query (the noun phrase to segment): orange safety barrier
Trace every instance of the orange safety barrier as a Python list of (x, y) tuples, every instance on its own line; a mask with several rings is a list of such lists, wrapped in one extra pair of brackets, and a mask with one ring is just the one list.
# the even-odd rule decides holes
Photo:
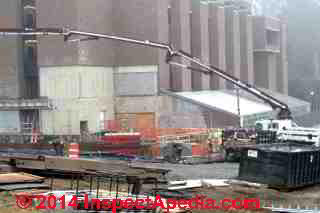
[(160, 144), (155, 144), (151, 146), (151, 152), (153, 157), (160, 157)]
[(79, 159), (80, 151), (80, 147), (78, 143), (71, 143), (70, 145), (69, 143), (68, 155), (69, 153), (69, 158), (74, 159)]
[(203, 157), (207, 156), (209, 152), (208, 153), (209, 149), (208, 151), (208, 145), (205, 143), (201, 144), (193, 144), (192, 147), (192, 156), (199, 156)]

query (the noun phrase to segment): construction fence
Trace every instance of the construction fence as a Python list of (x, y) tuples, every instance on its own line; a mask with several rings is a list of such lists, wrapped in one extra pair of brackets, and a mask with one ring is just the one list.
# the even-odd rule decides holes
[(219, 152), (222, 144), (222, 129), (162, 129), (158, 130), (159, 136), (158, 134), (157, 139), (148, 149), (148, 153), (143, 153), (155, 157), (160, 157), (164, 155), (167, 151), (171, 149), (172, 144), (180, 144), (183, 148), (183, 152), (185, 156), (189, 156), (206, 157), (212, 153)]
[(141, 120), (137, 119), (130, 119), (126, 118), (128, 119), (109, 120), (103, 121), (101, 123), (101, 131), (106, 132), (137, 132), (141, 134), (141, 136), (142, 140), (149, 141), (157, 141), (161, 139), (159, 137), (165, 136), (176, 135), (181, 135), (193, 133), (197, 133), (202, 134), (200, 133), (208, 132), (208, 128), (156, 128), (154, 124), (154, 120), (152, 118), (146, 119), (142, 122)]

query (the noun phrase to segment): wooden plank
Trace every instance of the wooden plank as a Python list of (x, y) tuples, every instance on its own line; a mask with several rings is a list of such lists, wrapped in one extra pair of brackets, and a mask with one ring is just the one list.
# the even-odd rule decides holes
[(12, 184), (4, 185), (0, 185), (0, 190), (6, 191), (10, 191), (26, 189), (41, 189), (39, 188), (43, 189), (46, 188), (46, 189), (50, 187), (46, 184), (40, 183), (29, 183), (27, 184)]
[(18, 183), (24, 183), (39, 182), (43, 182), (44, 180), (44, 178), (43, 177), (35, 176), (30, 174), (24, 173), (9, 173), (7, 174), (0, 174), (0, 184)]

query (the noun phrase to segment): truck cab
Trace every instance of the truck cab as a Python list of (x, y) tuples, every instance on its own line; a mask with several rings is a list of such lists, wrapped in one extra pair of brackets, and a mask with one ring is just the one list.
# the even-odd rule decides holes
[(255, 123), (255, 127), (256, 131), (262, 130), (265, 131), (281, 131), (291, 129), (298, 128), (298, 125), (294, 122), (291, 120), (276, 120), (270, 119), (268, 120), (264, 120), (258, 121)]
[(294, 141), (298, 142), (314, 144), (316, 146), (320, 146), (320, 129), (299, 127), (296, 123), (291, 120), (262, 120), (255, 123), (255, 127), (256, 131), (275, 131), (277, 134), (277, 138), (278, 140), (289, 141)]

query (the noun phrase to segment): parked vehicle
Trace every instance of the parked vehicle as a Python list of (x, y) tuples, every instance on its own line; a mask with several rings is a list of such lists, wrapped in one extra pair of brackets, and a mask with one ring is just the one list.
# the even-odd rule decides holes
[(276, 132), (277, 140), (280, 141), (289, 141), (305, 143), (310, 144), (317, 146), (320, 146), (320, 129), (311, 128), (299, 127), (296, 123), (291, 120), (275, 120), (269, 119), (271, 120), (264, 120), (258, 121), (255, 123), (256, 131), (272, 131)]

